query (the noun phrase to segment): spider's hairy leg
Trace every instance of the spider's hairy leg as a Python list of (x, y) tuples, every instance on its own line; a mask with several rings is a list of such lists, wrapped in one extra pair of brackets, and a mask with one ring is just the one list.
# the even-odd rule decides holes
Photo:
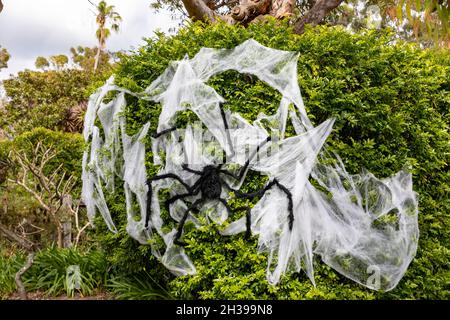
[(205, 200), (201, 199), (198, 199), (187, 208), (183, 216), (178, 225), (176, 235), (175, 233), (174, 244), (175, 244), (183, 246), (185, 244), (179, 240), (183, 232), (183, 228), (189, 215), (189, 212), (194, 209), (197, 209), (195, 208)]
[(161, 136), (176, 130), (178, 128), (175, 126), (170, 128), (169, 128), (157, 133), (153, 134), (152, 135), (153, 138), (157, 138)]
[(292, 231), (294, 219), (293, 207), (293, 203), (292, 194), (289, 190), (276, 179), (274, 179), (275, 184), (285, 193), (288, 199), (288, 208), (289, 216), (288, 214), (289, 222), (289, 230)]
[(151, 184), (149, 186), (148, 184), (147, 201), (146, 214), (145, 221), (145, 225), (144, 225), (146, 229), (148, 228), (148, 224), (150, 220), (151, 209), (152, 205), (152, 200), (153, 192)]
[(169, 211), (170, 213), (170, 205), (176, 201), (179, 200), (183, 199), (190, 196), (194, 196), (198, 194), (200, 192), (200, 188), (197, 186), (199, 185), (197, 181), (192, 188), (191, 192), (176, 195), (170, 198), (165, 201), (165, 207), (168, 213)]
[(152, 177), (147, 180), (147, 185), (151, 185), (152, 182), (155, 181), (170, 178), (170, 179), (174, 179), (181, 183), (189, 192), (191, 189), (191, 187), (185, 182), (184, 182), (182, 178), (175, 174), (171, 173), (164, 173), (166, 174), (157, 175)]
[[(236, 154), (232, 144), (231, 139), (229, 127), (228, 122), (226, 118), (225, 112), (223, 108), (223, 102), (219, 103), (219, 104), (221, 115), (223, 122), (225, 130), (227, 140), (229, 147), (231, 151), (231, 157), (232, 159), (235, 155)], [(224, 151), (223, 158), (223, 163), (226, 163), (226, 155)]]
[(247, 206), (242, 206), (244, 207), (238, 207), (234, 209), (235, 212), (244, 211), (246, 211), (246, 229), (245, 238), (248, 239), (250, 238), (251, 234), (251, 208)]
[(266, 187), (262, 189), (252, 193), (243, 193), (238, 190), (233, 190), (238, 198), (250, 198), (257, 197), (261, 198), (266, 192), (275, 186), (277, 186), (281, 191), (285, 193), (288, 199), (288, 216), (289, 230), (292, 231), (294, 219), (292, 193), (283, 185), (276, 179), (273, 179)]
[(269, 135), (264, 141), (262, 141), (252, 153), (246, 161), (243, 167), (242, 167), (237, 175), (227, 170), (222, 169), (220, 172), (227, 175), (232, 177), (238, 181), (240, 181), (243, 177), (247, 170), (250, 163), (253, 159), (259, 152), (262, 147), (272, 139)]
[(217, 199), (226, 207), (228, 214), (228, 216), (231, 216), (232, 212), (232, 211), (237, 212), (242, 211), (246, 211), (246, 231), (245, 238), (248, 239), (250, 238), (251, 234), (251, 208), (246, 206), (239, 207), (232, 209), (231, 208), (228, 204), (225, 199), (221, 198)]
[[(249, 239), (251, 235), (251, 208), (247, 206), (241, 206), (243, 207), (238, 207), (233, 210), (235, 212), (244, 211), (245, 209), (246, 213), (246, 236), (245, 234), (246, 239)], [(234, 194), (239, 194), (244, 195), (238, 190), (234, 189), (226, 182), (222, 179), (221, 178), (221, 182), (231, 191), (236, 193)], [(229, 211), (229, 216), (231, 216), (230, 212)], [(227, 207), (227, 203), (225, 206)]]
[(224, 205), (226, 209), (229, 216), (231, 216), (232, 210), (230, 206), (228, 204), (225, 199), (221, 198), (217, 199)]
[(157, 175), (147, 179), (148, 192), (147, 193), (147, 211), (145, 225), (145, 229), (146, 227), (147, 229), (150, 218), (152, 203), (152, 192), (153, 194), (152, 186), (152, 182), (164, 179), (172, 179), (176, 180), (182, 184), (186, 189), (189, 193), (192, 192), (192, 188), (186, 183), (177, 175), (172, 173), (167, 173), (165, 174)]
[(189, 192), (182, 194), (176, 195), (171, 198), (167, 199), (165, 202), (165, 207), (168, 213), (169, 211), (170, 213), (170, 205), (176, 201), (187, 197), (189, 196), (193, 196), (197, 195), (200, 191), (200, 185), (202, 181), (202, 180), (200, 177), (194, 184), (189, 191)]

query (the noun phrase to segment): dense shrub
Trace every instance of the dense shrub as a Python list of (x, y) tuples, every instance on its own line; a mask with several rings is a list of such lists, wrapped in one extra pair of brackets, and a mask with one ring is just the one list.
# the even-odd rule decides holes
[[(343, 298), (450, 298), (450, 236), (448, 230), (450, 223), (449, 121), (450, 55), (448, 51), (421, 50), (409, 44), (395, 42), (390, 34), (384, 31), (369, 31), (359, 34), (351, 34), (340, 28), (319, 27), (300, 36), (293, 34), (288, 27), (275, 22), (253, 24), (246, 28), (221, 25), (208, 26), (194, 24), (180, 30), (177, 35), (169, 37), (159, 34), (133, 55), (123, 60), (115, 82), (134, 91), (141, 91), (160, 75), (171, 61), (194, 56), (201, 47), (231, 48), (250, 38), (272, 48), (299, 52), (298, 77), (308, 114), (316, 125), (331, 117), (337, 118), (334, 129), (328, 140), (328, 147), (340, 155), (350, 173), (357, 173), (366, 168), (380, 178), (387, 177), (407, 166), (413, 174), (414, 189), (419, 193), (419, 218), (420, 236), (418, 253), (400, 284), (392, 292), (380, 293), (365, 288), (341, 276), (316, 258), (316, 289), (303, 273), (286, 275), (277, 287), (269, 286), (265, 280), (266, 256), (256, 254), (256, 240), (246, 241), (239, 235), (227, 238), (218, 236), (214, 225), (187, 232), (184, 237), (187, 253), (192, 259), (198, 271), (197, 275), (176, 278), (169, 276), (153, 258), (148, 247), (139, 245), (125, 233), (124, 197), (118, 192), (109, 196), (113, 217), (120, 228), (117, 234), (110, 234), (99, 220), (97, 224), (100, 242), (110, 253), (107, 258), (116, 266), (116, 273), (130, 273), (145, 269), (155, 278), (165, 282), (173, 296), (183, 298), (262, 298), (266, 299)], [(279, 94), (261, 81), (233, 72), (226, 72), (213, 78), (209, 82), (228, 102), (227, 107), (253, 121), (261, 111), (271, 115), (278, 106)], [(127, 111), (129, 133), (134, 133), (149, 119), (154, 133), (161, 105), (130, 99)], [(263, 181), (257, 174), (251, 174), (244, 185), (244, 189), (253, 189)], [(150, 152), (148, 158), (149, 175), (154, 174)]]
[(82, 104), (87, 99), (94, 89), (104, 81), (111, 73), (110, 69), (105, 70), (101, 73), (93, 73), (89, 71), (74, 69), (68, 69), (66, 70), (52, 70), (43, 72), (26, 70), (18, 73), (18, 75), (9, 79), (2, 81), (4, 86), (8, 100), (4, 110), (0, 110), (0, 128), (8, 132), (19, 134), (37, 127), (43, 127), (54, 130), (58, 130), (65, 129), (65, 120), (70, 109)]
[(63, 170), (74, 175), (79, 178), (81, 177), (81, 162), (84, 145), (84, 141), (81, 134), (59, 132), (40, 127), (38, 127), (17, 136), (11, 141), (5, 140), (0, 142), (0, 155), (4, 155), (12, 148), (25, 152), (29, 157), (38, 142), (42, 142), (43, 146), (55, 149), (57, 151), (57, 155), (48, 163), (47, 172), (45, 173), (51, 173), (61, 164), (63, 164)]

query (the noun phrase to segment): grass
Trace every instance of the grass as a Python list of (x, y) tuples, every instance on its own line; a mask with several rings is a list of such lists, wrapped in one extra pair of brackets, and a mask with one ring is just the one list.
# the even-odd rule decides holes
[(128, 277), (113, 278), (109, 281), (108, 287), (117, 299), (124, 300), (163, 300), (174, 299), (169, 292), (156, 282), (146, 271), (145, 272)]

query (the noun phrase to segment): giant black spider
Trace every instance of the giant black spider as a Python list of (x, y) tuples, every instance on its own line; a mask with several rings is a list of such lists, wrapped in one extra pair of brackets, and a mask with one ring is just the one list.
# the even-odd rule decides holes
[[(225, 154), (221, 163), (214, 165), (207, 165), (200, 171), (192, 169), (187, 165), (183, 163), (182, 168), (187, 171), (200, 176), (191, 187), (182, 178), (173, 173), (169, 173), (153, 176), (147, 180), (148, 190), (147, 213), (145, 225), (147, 229), (151, 211), (152, 187), (152, 182), (163, 179), (172, 179), (176, 180), (183, 185), (187, 192), (180, 194), (174, 196), (165, 201), (165, 206), (168, 212), (171, 204), (178, 200), (197, 195), (200, 193), (201, 197), (189, 205), (185, 211), (178, 225), (177, 232), (174, 239), (175, 244), (184, 245), (179, 240), (182, 234), (184, 225), (191, 211), (198, 211), (198, 207), (208, 200), (215, 200), (219, 201), (224, 205), (230, 217), (232, 212), (246, 211), (246, 238), (250, 237), (251, 233), (251, 208), (246, 206), (236, 208), (232, 209), (229, 205), (226, 200), (220, 197), (222, 189), (226, 188), (230, 191), (234, 192), (236, 198), (252, 198), (257, 197), (261, 198), (265, 193), (273, 187), (277, 187), (286, 194), (288, 201), (288, 214), (289, 230), (292, 230), (294, 220), (292, 195), (290, 191), (276, 179), (271, 180), (263, 189), (250, 193), (244, 193), (231, 187), (221, 176), (226, 175), (240, 181), (246, 172), (251, 161), (258, 153), (261, 147), (271, 140), (270, 135), (266, 140), (261, 143), (253, 152), (246, 161), (244, 165), (237, 175), (231, 172), (222, 168), (225, 164)], [(221, 115), (227, 135), (228, 144), (234, 155), (234, 151), (231, 142), (228, 124), (222, 104), (220, 104)], [(152, 135), (156, 138), (173, 131), (178, 127), (173, 127)]]

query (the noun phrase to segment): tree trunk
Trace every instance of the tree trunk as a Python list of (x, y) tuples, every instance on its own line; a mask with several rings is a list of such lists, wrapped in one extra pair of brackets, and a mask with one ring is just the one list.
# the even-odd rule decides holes
[(97, 53), (95, 58), (94, 69), (93, 68), (94, 72), (97, 70), (99, 62), (101, 50), (100, 45), (97, 50)]
[[(296, 4), (296, 0), (240, 0), (238, 5), (234, 6), (229, 15), (221, 15), (216, 13), (209, 4), (208, 0), (182, 0), (183, 3), (189, 15), (192, 20), (199, 20), (207, 22), (214, 22), (220, 19), (225, 21), (230, 24), (234, 24), (239, 23), (245, 26), (252, 22), (260, 19), (266, 15), (270, 15), (280, 19), (292, 17)], [(344, 0), (317, 0), (311, 9), (301, 18), (295, 22), (294, 29), (297, 34), (303, 33), (306, 24), (316, 25), (322, 22), (328, 13), (341, 4)]]
[(66, 248), (72, 247), (72, 223), (69, 221), (65, 222), (63, 222), (63, 247)]
[(104, 28), (105, 20), (101, 21), (99, 26), (100, 30), (99, 45), (97, 51), (97, 53), (95, 58), (94, 69), (94, 73), (97, 70), (99, 63), (101, 51), (104, 49), (105, 45), (105, 39)]
[(314, 26), (322, 22), (325, 17), (333, 10), (341, 4), (344, 0), (317, 0), (311, 9), (300, 19), (295, 23), (294, 31), (298, 34), (303, 34), (304, 30), (306, 24), (310, 24)]
[(214, 11), (210, 9), (207, 5), (205, 1), (201, 0), (182, 0), (183, 3), (189, 16), (192, 20), (197, 20), (213, 22), (215, 21), (215, 16)]
[(293, 13), (296, 4), (296, 0), (272, 0), (272, 4), (270, 14), (276, 18), (279, 19), (290, 17)]
[(24, 266), (16, 273), (15, 277), (15, 281), (19, 295), (21, 300), (27, 300), (28, 296), (24, 285), (22, 279), (23, 274), (29, 269), (30, 269), (34, 261), (34, 257), (35, 253), (31, 251), (28, 255), (27, 260)]
[(57, 244), (58, 248), (62, 248), (64, 247), (63, 242), (63, 235), (64, 237), (63, 228), (61, 226), (57, 226)]

